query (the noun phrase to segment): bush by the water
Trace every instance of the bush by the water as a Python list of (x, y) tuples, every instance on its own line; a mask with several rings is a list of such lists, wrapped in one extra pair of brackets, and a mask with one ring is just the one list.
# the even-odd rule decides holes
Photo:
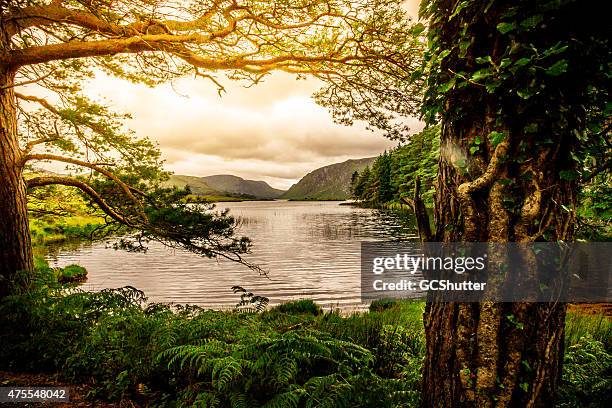
[(35, 267), (37, 271), (36, 278), (37, 285), (53, 286), (57, 284), (67, 284), (80, 283), (86, 280), (88, 272), (84, 267), (74, 264), (68, 265), (62, 268), (60, 267), (52, 268), (44, 258), (35, 255), (34, 260)]
[(272, 309), (278, 312), (284, 313), (297, 314), (311, 314), (317, 316), (322, 313), (322, 309), (315, 302), (310, 299), (301, 299), (295, 301), (284, 303), (277, 306)]
[[(205, 310), (195, 306), (172, 306), (147, 302), (143, 293), (131, 287), (94, 293), (58, 286), (56, 282), (41, 279), (36, 289), (26, 294), (5, 298), (0, 305), (0, 370), (59, 372), (66, 380), (93, 384), (94, 397), (112, 400), (129, 399), (151, 406), (272, 407), (416, 407), (419, 401), (419, 381), (424, 352), (423, 303), (415, 302), (382, 301), (374, 303), (370, 312), (344, 316), (336, 312), (324, 312), (311, 300), (301, 300), (280, 305), (263, 312), (225, 311)], [(610, 387), (610, 353), (601, 341), (582, 336), (567, 345), (561, 407), (604, 406)]]

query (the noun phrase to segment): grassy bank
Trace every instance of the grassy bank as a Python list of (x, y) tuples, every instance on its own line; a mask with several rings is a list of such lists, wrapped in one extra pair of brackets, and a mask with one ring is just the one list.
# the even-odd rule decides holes
[(33, 244), (37, 246), (68, 240), (90, 237), (93, 231), (105, 224), (103, 213), (95, 211), (89, 202), (85, 200), (83, 196), (70, 187), (62, 186), (49, 186), (38, 190), (28, 198), (29, 224)]
[(96, 228), (99, 228), (104, 225), (104, 219), (96, 216), (86, 215), (70, 215), (72, 216), (58, 217), (51, 220), (45, 219), (39, 219), (35, 218), (30, 220), (30, 231), (34, 245), (40, 245), (50, 243), (59, 242), (70, 239), (83, 238), (88, 238)]
[[(254, 304), (231, 311), (212, 311), (193, 306), (172, 306), (148, 303), (143, 293), (130, 287), (93, 293), (72, 289), (67, 293), (48, 275), (40, 274), (37, 291), (7, 299), (0, 306), (0, 326), (5, 329), (0, 337), (0, 370), (15, 371), (58, 372), (64, 380), (90, 385), (93, 397), (115, 401), (125, 399), (144, 405), (161, 406), (207, 406), (230, 407), (253, 406), (280, 407), (415, 407), (418, 403), (420, 372), (424, 355), (423, 302), (378, 301), (372, 304), (369, 312), (344, 316), (335, 312), (324, 312), (310, 300), (290, 302), (259, 313)], [(567, 353), (561, 394), (563, 407), (602, 406), (611, 385), (610, 321), (602, 318), (595, 324), (590, 316), (569, 315), (568, 320)]]

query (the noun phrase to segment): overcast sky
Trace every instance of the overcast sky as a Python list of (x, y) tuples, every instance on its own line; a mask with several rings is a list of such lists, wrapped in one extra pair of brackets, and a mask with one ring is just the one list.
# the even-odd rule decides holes
[[(234, 174), (245, 178), (266, 181), (273, 187), (287, 189), (307, 173), (319, 167), (349, 159), (375, 156), (396, 144), (376, 133), (366, 130), (362, 123), (349, 127), (334, 124), (327, 110), (314, 103), (310, 95), (319, 88), (319, 83), (314, 79), (297, 81), (290, 74), (276, 73), (257, 86), (245, 88), (234, 82), (224, 81), (227, 92), (220, 98), (214, 85), (205, 79), (184, 78), (153, 88), (101, 75), (86, 85), (86, 91), (90, 96), (104, 101), (118, 110), (131, 113), (133, 117), (126, 125), (139, 135), (148, 136), (159, 144), (166, 162), (166, 168), (177, 173), (198, 176), (218, 174)], [(415, 118), (408, 123), (412, 131), (419, 131), (423, 125)], [(407, 2), (406, 7), (412, 15), (416, 14), (417, 2)]]

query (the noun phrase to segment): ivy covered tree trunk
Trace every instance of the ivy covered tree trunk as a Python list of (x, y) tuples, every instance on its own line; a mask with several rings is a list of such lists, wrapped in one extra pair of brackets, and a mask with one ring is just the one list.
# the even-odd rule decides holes
[[(441, 303), (432, 298), (426, 309), (425, 326), (427, 345), (423, 384), (423, 405), (429, 407), (520, 407), (524, 406), (549, 407), (555, 398), (557, 381), (560, 377), (563, 348), (565, 305), (561, 303)], [(436, 201), (436, 239), (449, 242), (465, 241), (484, 242), (534, 241), (542, 218), (549, 217), (550, 232), (560, 239), (571, 240), (572, 213), (551, 208), (554, 201), (571, 208), (574, 198), (572, 187), (555, 177), (561, 162), (559, 152), (548, 148), (534, 151), (537, 157), (521, 165), (512, 160), (520, 143), (535, 144), (523, 134), (507, 131), (505, 140), (496, 146), (483, 147), (483, 158), (469, 171), (480, 176), (471, 179), (453, 164), (453, 151), (469, 151), (470, 138), (463, 135), (488, 135), (491, 131), (485, 114), (483, 121), (475, 124), (466, 122), (464, 128), (447, 124), (442, 131), (443, 156), (441, 160)], [(524, 181), (519, 175), (528, 172), (532, 175), (531, 181)], [(517, 208), (509, 208), (511, 198), (518, 200)], [(504, 151), (505, 160), (494, 154)], [(515, 144), (510, 141), (514, 139), (522, 141)]]
[(26, 186), (22, 176), (22, 153), (19, 146), (17, 129), (16, 106), (14, 91), (12, 86), (14, 82), (14, 72), (8, 71), (3, 66), (0, 70), (0, 299), (9, 293), (10, 285), (14, 283), (16, 271), (33, 270), (33, 260), (27, 210)]
[[(587, 111), (599, 101), (592, 84), (605, 80), (606, 65), (597, 59), (603, 56), (609, 62), (606, 34), (602, 31), (605, 24), (578, 2), (520, 1), (516, 2), (488, 1), (431, 0), (422, 2), (421, 14), (430, 18), (429, 50), (423, 74), (427, 82), (424, 109), (429, 122), (442, 121), (439, 171), (436, 191), (434, 241), (497, 242), (572, 241), (574, 232), (576, 197), (579, 176), (575, 159), (586, 139)], [(423, 375), (422, 405), (428, 407), (554, 407), (563, 353), (565, 305), (557, 303), (442, 303), (431, 293), (425, 312), (426, 360)]]

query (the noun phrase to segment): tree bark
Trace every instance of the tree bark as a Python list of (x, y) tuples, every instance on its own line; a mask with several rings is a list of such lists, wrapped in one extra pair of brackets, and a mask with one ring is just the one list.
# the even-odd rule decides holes
[[(422, 406), (430, 407), (550, 407), (555, 399), (557, 382), (560, 377), (563, 348), (565, 305), (556, 303), (459, 303), (437, 302), (434, 294), (430, 294), (424, 317), (426, 337), (426, 359), (423, 375)], [(533, 221), (543, 219), (549, 211), (555, 215), (550, 226), (558, 240), (571, 240), (572, 214), (550, 207), (554, 201), (572, 208), (575, 196), (572, 190), (558, 181), (558, 163), (564, 159), (557, 150), (533, 147), (533, 157), (523, 165), (496, 157), (495, 147), (489, 145), (485, 157), (472, 159), (467, 170), (456, 166), (457, 156), (469, 149), (469, 135), (487, 135), (490, 131), (491, 116), (486, 112), (494, 112), (494, 106), (484, 107), (483, 115), (456, 125), (445, 124), (442, 131), (441, 154), (435, 212), (435, 240), (447, 242), (532, 242), (539, 228)], [(518, 143), (531, 143), (527, 137), (509, 126), (507, 140), (497, 146), (508, 158), (517, 155)], [(501, 179), (512, 180), (514, 186), (511, 192), (522, 204), (517, 212), (508, 211), (502, 200), (510, 194)], [(520, 181), (520, 177), (527, 170), (534, 174), (531, 182)]]
[[(442, 122), (439, 168), (435, 200), (433, 241), (445, 242), (531, 243), (536, 241), (569, 242), (573, 240), (578, 180), (570, 174), (578, 173), (574, 153), (578, 152), (587, 128), (587, 113), (594, 102), (592, 91), (601, 79), (599, 58), (608, 56), (603, 28), (594, 11), (577, 2), (563, 2), (552, 7), (547, 2), (463, 2), (459, 0), (430, 0), (423, 10), (430, 19), (429, 36), (433, 49), (425, 103), (429, 116), (438, 115)], [(430, 292), (425, 312), (426, 354), (422, 385), (422, 406), (427, 407), (555, 407), (556, 389), (561, 373), (566, 308), (564, 303), (453, 303), (437, 301), (437, 296)], [(550, 49), (563, 44), (566, 53), (547, 62), (563, 65), (562, 72), (549, 72), (535, 64), (524, 71), (503, 68), (534, 51)], [(533, 257), (526, 257), (528, 267), (509, 269), (505, 280), (521, 277), (531, 279), (537, 271)], [(489, 267), (506, 264), (489, 257)], [(537, 87), (533, 94), (521, 94), (532, 86)], [(544, 22), (528, 25), (539, 18)]]
[(0, 298), (9, 294), (14, 284), (23, 289), (28, 286), (29, 274), (18, 274), (19, 271), (33, 271), (33, 260), (27, 210), (26, 185), (22, 176), (22, 152), (19, 146), (14, 88), (14, 72), (2, 66), (0, 72), (0, 236)]

